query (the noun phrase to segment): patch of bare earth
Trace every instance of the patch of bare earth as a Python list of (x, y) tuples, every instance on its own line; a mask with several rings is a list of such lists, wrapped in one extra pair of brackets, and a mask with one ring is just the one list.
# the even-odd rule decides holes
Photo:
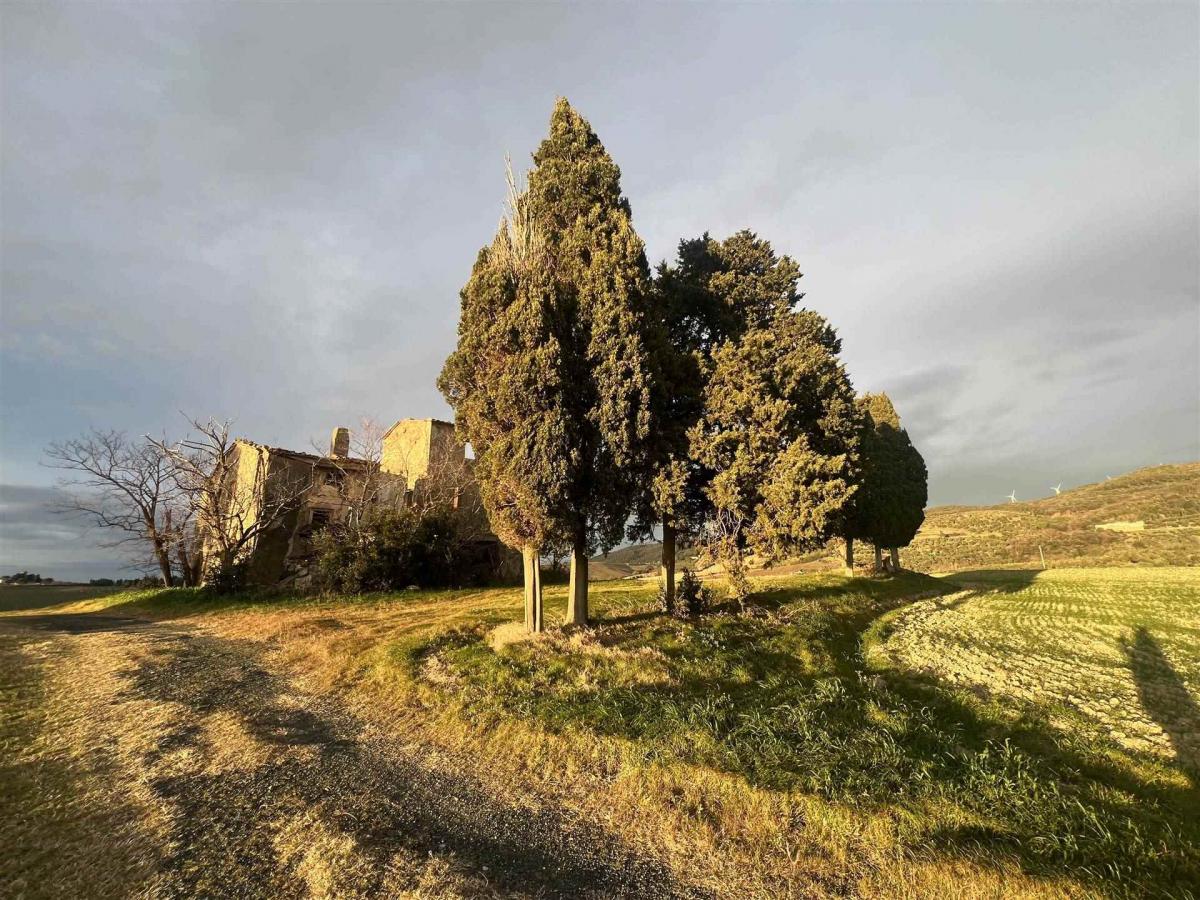
[[(6, 618), (0, 626), (0, 649), (16, 687), (6, 688), (5, 709), (25, 710), (5, 733), (4, 797), (0, 811), (7, 856), (0, 874), (0, 893), (13, 896), (461, 897), (700, 896), (657, 859), (629, 846), (597, 820), (503, 790), (454, 752), (404, 742), (370, 718), (353, 714), (339, 692), (314, 691), (268, 664), (269, 643), (224, 635), (205, 625), (90, 614)], [(313, 621), (298, 626), (327, 632), (341, 627)]]

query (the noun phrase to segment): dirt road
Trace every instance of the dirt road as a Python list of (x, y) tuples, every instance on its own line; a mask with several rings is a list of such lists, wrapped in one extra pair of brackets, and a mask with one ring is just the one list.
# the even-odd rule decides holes
[(0, 620), (0, 664), (5, 672), (4, 799), (0, 804), (4, 841), (14, 851), (0, 869), (0, 894), (11, 896), (87, 896), (358, 897), (375, 896), (652, 897), (699, 896), (699, 892), (678, 883), (666, 867), (623, 843), (599, 824), (525, 798), (498, 795), (480, 774), (443, 751), (407, 744), (349, 713), (337, 693), (307, 693), (286, 672), (271, 670), (258, 643), (222, 637), (199, 623), (150, 621), (102, 614), (9, 616)]

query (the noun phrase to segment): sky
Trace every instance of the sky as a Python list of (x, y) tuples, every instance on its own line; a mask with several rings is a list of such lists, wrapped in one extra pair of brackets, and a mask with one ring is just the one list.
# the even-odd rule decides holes
[(80, 525), (48, 511), (58, 473), (44, 466), (44, 446), (94, 427), (175, 436), (188, 415), (232, 419), (241, 436), (302, 450), (362, 418), (451, 417), (434, 381), (455, 340), (459, 290), (502, 213), (505, 154), (525, 170), (560, 94), (584, 113), (616, 161), (651, 263), (673, 257), (679, 239), (749, 228), (800, 263), (805, 302), (836, 326), (856, 389), (889, 392), (930, 470), (930, 503), (988, 503), (1036, 497), (1150, 464), (1200, 459), (1200, 15), (1197, 4), (454, 4), (5, 2), (0, 20), (0, 571), (24, 567), (62, 578), (121, 574), (121, 562)]

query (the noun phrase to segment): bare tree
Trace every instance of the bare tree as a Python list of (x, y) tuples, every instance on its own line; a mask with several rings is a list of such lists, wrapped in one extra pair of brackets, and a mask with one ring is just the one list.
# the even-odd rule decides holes
[(204, 579), (227, 587), (237, 566), (262, 535), (279, 525), (288, 514), (294, 511), (313, 484), (313, 466), (299, 467), (295, 460), (275, 461), (265, 448), (231, 439), (229, 421), (193, 419), (189, 421), (196, 434), (174, 444), (159, 440), (152, 443), (172, 462), (173, 483), (187, 500), (194, 529), (194, 541), (203, 542)]
[(123, 432), (94, 430), (83, 436), (60, 443), (51, 444), (46, 450), (50, 467), (77, 474), (61, 482), (65, 498), (58, 508), (61, 512), (83, 516), (100, 528), (109, 529), (121, 535), (111, 546), (136, 546), (149, 552), (167, 587), (174, 585), (171, 556), (184, 498), (177, 484), (171, 458), (163, 452), (161, 443), (148, 438), (130, 440)]

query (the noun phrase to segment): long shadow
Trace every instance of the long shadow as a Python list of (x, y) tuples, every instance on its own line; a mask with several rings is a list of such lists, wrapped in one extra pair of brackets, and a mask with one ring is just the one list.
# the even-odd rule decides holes
[(1200, 775), (1200, 738), (1195, 737), (1200, 731), (1200, 705), (1193, 698), (1182, 678), (1175, 669), (1159, 644), (1145, 627), (1138, 626), (1132, 643), (1126, 645), (1125, 649), (1143, 709), (1166, 733), (1179, 762), (1194, 775)]
[(981, 589), (1001, 593), (1016, 593), (1026, 588), (1034, 582), (1042, 570), (1032, 569), (980, 569), (956, 572), (942, 577), (941, 581), (967, 588)]
[(160, 777), (152, 787), (178, 811), (173, 853), (166, 862), (174, 890), (181, 896), (206, 892), (215, 873), (226, 896), (290, 895), (299, 892), (295, 874), (281, 869), (273, 843), (279, 822), (318, 814), (324, 827), (349, 837), (371, 863), (366, 878), (379, 883), (359, 885), (370, 896), (387, 889), (381, 880), (397, 853), (423, 858), (447, 852), (494, 886), (542, 897), (611, 896), (700, 897), (699, 893), (678, 884), (666, 866), (626, 846), (617, 836), (551, 811), (501, 803), (479, 780), (428, 764), (413, 752), (363, 732), (361, 724), (330, 701), (310, 701), (303, 710), (287, 696), (288, 685), (261, 667), (250, 644), (180, 633), (175, 644), (163, 647), (135, 670), (127, 695), (179, 704), (190, 711), (161, 741), (147, 763), (174, 751), (206, 752), (203, 731), (195, 721), (214, 712), (233, 716), (256, 739), (287, 752), (269, 765)]
[[(1015, 719), (987, 716), (932, 677), (867, 668), (858, 637), (876, 617), (907, 602), (904, 598), (880, 597), (873, 602), (803, 602), (820, 598), (781, 589), (754, 600), (770, 609), (801, 599), (797, 616), (708, 619), (675, 631), (665, 622), (617, 639), (653, 643), (673, 663), (670, 683), (639, 684), (563, 701), (536, 693), (514, 697), (514, 705), (551, 728), (579, 726), (651, 744), (662, 736), (678, 749), (678, 732), (703, 734), (682, 753), (691, 761), (729, 771), (764, 789), (811, 791), (865, 811), (952, 801), (993, 823), (931, 830), (912, 846), (915, 853), (948, 856), (985, 854), (1010, 860), (1029, 872), (1073, 875), (1103, 891), (1112, 885), (1101, 873), (1119, 870), (1142, 886), (1190, 885), (1200, 881), (1200, 826), (1188, 812), (1200, 805), (1200, 791), (1141, 776), (1135, 769), (1058, 730), (1032, 708)], [(801, 630), (792, 637), (780, 638), (785, 620)], [(1006, 582), (1037, 577), (1004, 571)], [(519, 656), (508, 663), (536, 667), (536, 656), (523, 662)], [(1171, 852), (1147, 848), (1176, 846)]]

